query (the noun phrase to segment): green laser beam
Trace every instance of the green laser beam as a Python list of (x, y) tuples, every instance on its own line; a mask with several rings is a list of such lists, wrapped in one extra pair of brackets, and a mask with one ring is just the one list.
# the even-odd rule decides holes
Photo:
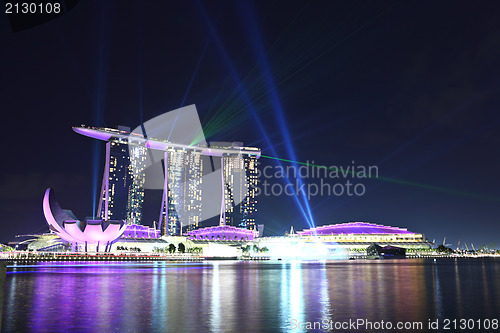
[[(238, 91), (237, 87), (226, 99), (221, 106), (219, 106), (212, 117), (208, 121), (205, 127), (209, 129), (205, 132), (207, 132), (207, 136), (217, 133), (217, 124), (223, 121), (217, 118), (224, 118), (228, 114), (237, 114), (241, 112), (231, 112), (232, 107), (229, 104), (227, 108), (225, 108), (226, 105), (231, 99)], [(239, 66), (238, 65), (243, 59), (246, 53), (250, 48), (250, 44), (248, 42), (236, 63), (235, 68)], [(261, 22), (265, 21), (266, 18), (270, 15), (273, 5), (269, 9), (266, 15), (262, 16)], [(222, 85), (217, 94), (218, 97), (226, 89)], [(209, 108), (209, 114), (212, 110), (216, 99), (214, 99), (211, 104)], [(231, 104), (235, 104), (237, 100), (235, 97)], [(242, 82), (238, 84), (243, 84), (243, 80)], [(256, 68), (257, 64), (253, 67)], [(211, 128), (214, 127), (214, 129)]]
[[(236, 97), (236, 93), (239, 91), (236, 87), (232, 92), (225, 100), (222, 105), (218, 107), (209, 120), (205, 123), (203, 132), (198, 133), (190, 144), (195, 144), (203, 139), (203, 135), (206, 137), (210, 137), (215, 134), (226, 128), (230, 128), (243, 119), (231, 119), (242, 114), (249, 106), (238, 108), (238, 104), (239, 98)], [(270, 47), (266, 51), (266, 55), (270, 53), (271, 50), (277, 46), (279, 41), (287, 34), (296, 23), (299, 18), (305, 11), (309, 4), (306, 2), (304, 6), (301, 9), (274, 41)], [(259, 64), (264, 60), (261, 59), (255, 63), (253, 67), (240, 82), (239, 85), (243, 84), (250, 79), (250, 76), (259, 68)], [(247, 90), (252, 90), (253, 88), (262, 86), (262, 82), (259, 80), (254, 80), (254, 82), (247, 86)], [(245, 54), (249, 47), (248, 43), (238, 61), (239, 62), (243, 58), (243, 54)], [(253, 104), (270, 92), (269, 90), (251, 103)], [(209, 109), (209, 113), (211, 113), (215, 102), (215, 98)], [(218, 97), (224, 89), (222, 85), (221, 88), (217, 94)], [(317, 25), (321, 26), (324, 21), (318, 20)]]
[[(190, 144), (194, 144), (203, 139), (203, 135), (210, 137), (226, 127), (231, 127), (238, 120), (227, 123), (227, 117), (232, 118), (242, 113), (247, 108), (241, 108), (236, 111), (238, 99), (235, 94), (239, 91), (236, 87), (229, 96), (225, 100), (221, 106), (219, 106), (215, 112), (206, 123), (204, 127), (204, 133), (198, 133)], [(307, 2), (306, 4), (292, 20), (276, 39), (271, 46), (266, 52), (267, 55), (277, 44), (295, 23), (297, 19), (301, 16), (308, 4)], [(264, 60), (259, 60), (241, 81), (239, 85), (244, 84), (259, 67), (258, 65)], [(250, 44), (248, 43), (237, 61), (236, 66), (243, 59), (243, 55), (248, 51)], [(260, 86), (258, 80), (255, 80), (253, 84), (246, 89), (251, 89), (255, 86)], [(216, 99), (214, 99), (211, 104), (208, 112), (211, 113)], [(222, 86), (217, 94), (217, 98), (224, 90), (224, 86)], [(261, 21), (265, 20), (271, 11), (268, 12)]]
[[(246, 105), (237, 109), (238, 98), (234, 97), (239, 89), (234, 89), (224, 102), (215, 112), (204, 126), (204, 133), (206, 137), (210, 137), (225, 128), (229, 128), (233, 125), (238, 123), (238, 119), (225, 119), (232, 118), (243, 113), (250, 106)], [(380, 12), (374, 17), (350, 33), (326, 50), (315, 57), (310, 61), (299, 68), (278, 82), (274, 88), (264, 92), (252, 101), (251, 104), (254, 104), (266, 96), (273, 90), (280, 86), (327, 54), (351, 37), (360, 31), (364, 29), (374, 21), (387, 12), (393, 5)], [(302, 7), (298, 14), (294, 17), (266, 51), (267, 55), (289, 31), (296, 23), (298, 19), (304, 12), (308, 5), (306, 1), (306, 5)], [(246, 82), (250, 77), (259, 67), (258, 65), (264, 60), (258, 60), (239, 84)], [(247, 89), (251, 90), (255, 87), (261, 85), (259, 80), (255, 80)], [(202, 139), (203, 133), (198, 133), (192, 143), (193, 144)], [(243, 58), (243, 54), (247, 52), (249, 45), (247, 45), (242, 54), (238, 62)], [(215, 99), (210, 106), (209, 113), (210, 113), (215, 103)], [(217, 96), (223, 91), (222, 85)], [(318, 20), (317, 25), (320, 26), (322, 21)]]
[[(376, 176), (378, 177), (373, 177), (367, 176), (366, 178), (374, 179), (378, 179), (402, 185), (405, 185), (420, 188), (461, 196), (490, 201), (500, 202), (500, 198), (471, 192), (467, 192), (453, 189), (445, 188), (428, 184), (421, 183), (386, 177)], [(261, 155), (261, 157), (302, 165), (320, 168), (325, 168), (328, 170), (337, 171), (341, 170), (342, 174), (350, 174), (354, 176), (355, 172), (349, 170), (345, 170), (340, 167), (331, 167), (310, 163), (300, 162), (271, 156)]]

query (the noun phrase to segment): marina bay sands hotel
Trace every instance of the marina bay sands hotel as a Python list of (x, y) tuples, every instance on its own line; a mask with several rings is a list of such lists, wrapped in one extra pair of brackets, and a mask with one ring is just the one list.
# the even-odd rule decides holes
[[(119, 126), (118, 129), (90, 127), (73, 127), (74, 131), (85, 136), (105, 141), (106, 147), (104, 170), (97, 214), (103, 221), (114, 220), (122, 220), (131, 225), (140, 225), (142, 221), (145, 189), (163, 189), (163, 194), (157, 227), (163, 235), (180, 235), (201, 228), (204, 221), (219, 215), (219, 227), (235, 227), (256, 232), (255, 216), (257, 211), (257, 160), (260, 156), (260, 149), (252, 147), (244, 147), (239, 142), (205, 144), (204, 139), (196, 143), (188, 142), (180, 143), (168, 141), (167, 135), (160, 135), (150, 124), (151, 131), (142, 132)], [(155, 123), (161, 127), (161, 120)], [(183, 126), (180, 120), (178, 126)]]

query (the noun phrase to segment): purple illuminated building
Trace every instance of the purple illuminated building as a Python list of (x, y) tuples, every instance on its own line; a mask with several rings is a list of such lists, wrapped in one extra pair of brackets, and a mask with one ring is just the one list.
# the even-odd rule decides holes
[(375, 243), (383, 246), (387, 245), (410, 248), (428, 248), (432, 245), (426, 239), (423, 234), (409, 231), (407, 229), (364, 222), (351, 222), (338, 224), (321, 226), (311, 229), (307, 229), (297, 233), (299, 237), (311, 241), (318, 241), (335, 244), (349, 248), (360, 248), (365, 249), (370, 244)]
[(49, 225), (49, 229), (58, 235), (62, 239), (72, 244), (74, 249), (78, 249), (79, 245), (84, 245), (86, 251), (88, 245), (96, 246), (96, 251), (99, 252), (99, 246), (105, 246), (104, 249), (105, 252), (110, 250), (113, 243), (124, 233), (126, 225), (123, 220), (110, 220), (106, 221), (100, 220), (87, 220), (83, 222), (75, 218), (70, 211), (63, 210), (54, 198), (50, 188), (46, 190), (43, 202), (43, 209), (46, 220)]
[(381, 225), (363, 222), (350, 222), (348, 223), (337, 224), (331, 225), (321, 226), (314, 228), (310, 229), (306, 229), (298, 233), (299, 236), (315, 236), (328, 235), (353, 234), (381, 234), (379, 235), (388, 234), (408, 234), (415, 235), (416, 233), (408, 231), (407, 229), (395, 227)]
[(251, 241), (258, 236), (258, 232), (252, 230), (239, 228), (231, 226), (214, 226), (191, 231), (188, 234), (188, 239), (195, 240), (218, 241)]
[(141, 238), (156, 239), (160, 237), (160, 230), (155, 229), (150, 227), (137, 224), (129, 224), (131, 225), (126, 225), (126, 227), (121, 238)]

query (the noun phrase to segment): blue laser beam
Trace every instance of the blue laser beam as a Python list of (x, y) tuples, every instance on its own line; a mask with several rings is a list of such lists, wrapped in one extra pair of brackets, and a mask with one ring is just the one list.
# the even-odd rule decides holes
[(142, 30), (143, 24), (142, 17), (142, 7), (139, 2), (138, 9), (138, 22), (137, 20), (138, 28), (138, 32), (137, 37), (138, 45), (137, 49), (138, 55), (137, 60), (138, 58), (138, 73), (139, 95), (139, 108), (140, 124), (142, 132), (144, 137), (147, 138), (147, 134), (144, 126), (143, 109), (143, 64), (143, 56), (142, 49), (143, 51), (142, 40), (143, 35)]
[[(200, 2), (196, 2), (197, 8), (205, 23), (209, 28), (214, 30), (213, 38), (220, 53), (225, 63), (228, 68), (240, 94), (250, 111), (251, 112), (257, 126), (264, 137), (274, 156), (277, 155), (275, 150), (272, 148), (272, 144), (262, 123), (260, 120), (251, 100), (247, 93), (241, 80), (233, 65), (231, 60), (220, 38), (217, 33), (215, 26), (211, 22), (202, 3)], [(297, 196), (292, 196), (308, 224), (311, 225), (312, 221), (310, 221), (309, 215), (304, 208)], [(284, 177), (288, 184), (291, 184), (290, 179)], [(278, 160), (277, 162), (281, 167), (281, 164)]]
[[(93, 116), (93, 122), (95, 126), (100, 126), (104, 123), (103, 118), (105, 99), (105, 92), (107, 69), (107, 62), (109, 54), (108, 50), (110, 43), (110, 30), (107, 24), (110, 24), (110, 15), (108, 6), (104, 5), (101, 10), (100, 15), (99, 43), (98, 52), (97, 81), (96, 86)], [(96, 217), (98, 194), (99, 190), (98, 190), (100, 159), (101, 147), (100, 143), (96, 141), (92, 147), (92, 174), (93, 206), (93, 217)]]
[[(253, 8), (248, 1), (242, 1), (243, 5), (241, 8), (245, 13), (241, 16), (244, 18), (245, 22), (246, 31), (253, 46), (252, 48), (254, 51), (264, 76), (266, 86), (269, 92), (269, 97), (273, 108), (274, 114), (279, 126), (281, 134), (285, 143), (286, 150), (291, 160), (297, 160), (296, 154), (292, 144), (292, 140), (287, 125), (282, 104), (278, 95), (277, 88), (273, 78), (269, 62), (267, 58), (266, 53), (263, 46), (263, 42), (257, 26)], [(311, 229), (315, 227), (314, 219), (305, 192), (301, 192), (302, 201), (308, 215)], [(299, 176), (297, 180), (300, 188), (304, 185), (302, 178)]]
[[(211, 28), (209, 31), (208, 35), (201, 54), (198, 60), (185, 93), (181, 102), (179, 108), (183, 107), (187, 98), (189, 92), (198, 72), (207, 50), (214, 33), (215, 26), (219, 19), (223, 6), (221, 6), (215, 21)], [(179, 111), (178, 111), (175, 118), (167, 140), (169, 140), (179, 115)]]

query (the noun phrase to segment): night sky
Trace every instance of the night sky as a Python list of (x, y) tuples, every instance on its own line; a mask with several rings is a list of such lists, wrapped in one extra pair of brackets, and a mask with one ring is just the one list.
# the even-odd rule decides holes
[[(16, 235), (48, 231), (41, 207), (45, 188), (52, 187), (62, 207), (71, 210), (81, 219), (92, 214), (94, 158), (95, 141), (72, 132), (73, 125), (138, 127), (142, 115), (144, 121), (184, 105), (196, 104), (208, 141), (238, 141), (261, 148), (263, 155), (329, 166), (377, 165), (380, 179), (357, 179), (367, 188), (364, 196), (314, 196), (308, 202), (316, 225), (355, 221), (365, 221), (408, 228), (438, 242), (469, 244), (500, 247), (500, 154), (500, 5), (495, 1), (284, 1), (158, 1), (81, 1), (63, 15), (45, 23), (15, 33), (6, 14), (0, 17), (2, 149), (0, 192), (1, 242), (13, 241)], [(293, 224), (295, 231), (309, 227), (295, 199), (283, 195), (259, 198), (258, 224), (265, 224), (265, 235), (283, 235)], [(151, 225), (158, 215), (158, 194), (147, 190), (144, 223)], [(261, 158), (261, 167), (278, 165), (275, 160)], [(102, 170), (103, 149), (99, 150), (99, 185)], [(270, 179), (271, 183), (286, 184), (280, 179)], [(303, 179), (306, 185), (320, 180)], [(326, 182), (345, 182), (345, 178)]]

